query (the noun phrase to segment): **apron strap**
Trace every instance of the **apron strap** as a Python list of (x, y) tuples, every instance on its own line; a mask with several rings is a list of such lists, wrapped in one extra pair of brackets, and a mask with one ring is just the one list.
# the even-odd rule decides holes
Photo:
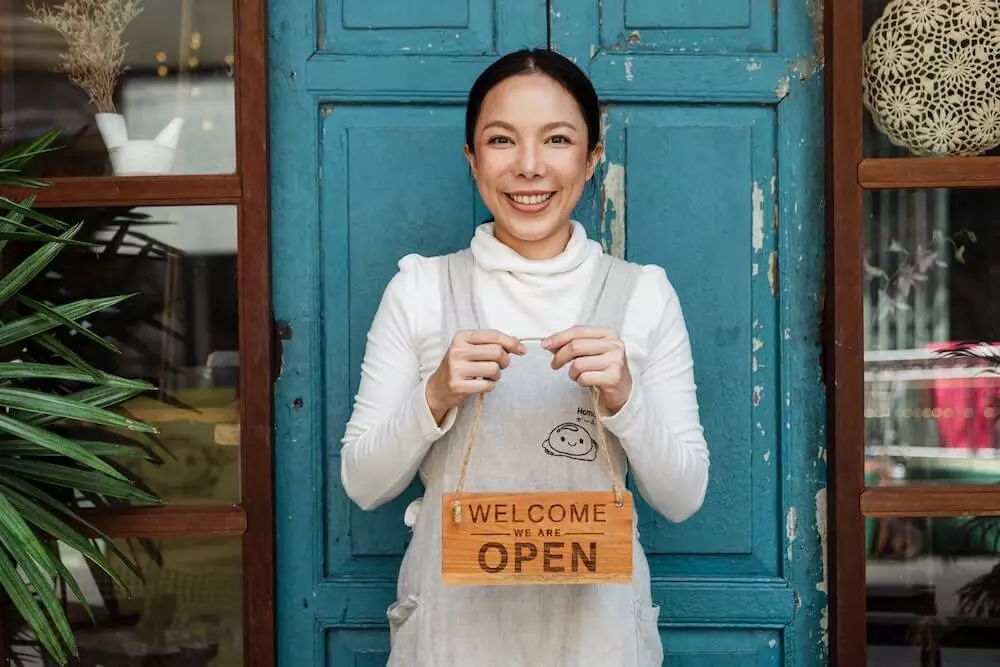
[(633, 263), (604, 254), (603, 259), (609, 264), (608, 272), (587, 323), (596, 326), (605, 326), (613, 328), (617, 331), (621, 330), (624, 316), (632, 296), (634, 285), (641, 267)]
[(441, 284), (444, 337), (445, 345), (458, 330), (479, 328), (478, 318), (474, 307), (473, 288), (474, 264), (470, 249), (467, 248), (446, 256), (442, 266)]

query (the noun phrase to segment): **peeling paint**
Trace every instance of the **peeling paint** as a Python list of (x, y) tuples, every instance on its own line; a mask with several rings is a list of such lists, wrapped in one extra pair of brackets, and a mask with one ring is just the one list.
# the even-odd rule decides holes
[(634, 44), (639, 42), (641, 38), (639, 31), (634, 30), (627, 36), (626, 40), (628, 44)]
[(773, 638), (771, 638), (768, 642), (769, 647), (774, 649), (777, 645), (777, 640)]
[(794, 505), (788, 508), (786, 515), (786, 529), (787, 547), (786, 552), (787, 560), (790, 561), (793, 559), (793, 544), (796, 540), (798, 536), (798, 525), (797, 510)]
[(752, 265), (752, 276), (757, 276), (759, 273), (759, 264), (755, 262)]
[(786, 75), (779, 79), (774, 90), (777, 101), (781, 101), (789, 94), (790, 88), (790, 77)]
[(760, 70), (762, 67), (760, 60), (752, 59), (748, 64), (746, 68), (747, 72), (752, 72)]
[(825, 6), (824, 0), (806, 0), (806, 11), (812, 23), (814, 40), (812, 45), (813, 53), (813, 59), (816, 65), (812, 73), (814, 73), (824, 66), (825, 50), (824, 18)]
[(759, 406), (762, 396), (764, 388), (760, 385), (754, 387), (752, 394), (752, 401), (754, 406)]
[(613, 162), (608, 162), (605, 176), (602, 184), (603, 198), (604, 204), (601, 215), (601, 230), (603, 236), (608, 230), (608, 207), (612, 206), (612, 217), (610, 221), (611, 255), (617, 257), (624, 257), (625, 243), (625, 170), (624, 165)]
[(756, 373), (757, 371), (758, 373), (759, 367), (758, 360), (756, 356), (752, 356), (752, 372)]
[[(822, 593), (828, 593), (828, 571), (827, 538), (828, 534), (827, 517), (827, 497), (826, 488), (822, 488), (815, 495), (816, 528), (820, 542), (821, 576), (820, 580), (816, 585), (816, 589)], [(820, 620), (821, 642), (825, 649), (829, 647), (829, 606), (824, 604), (821, 614)]]
[(777, 251), (771, 251), (769, 255), (769, 260), (768, 279), (770, 286), (772, 296), (777, 296), (778, 276), (778, 260)]
[(770, 463), (771, 456), (771, 452), (768, 448), (763, 455), (763, 459), (765, 463)]
[[(610, 126), (608, 113), (606, 108), (602, 110), (601, 119), (601, 145), (607, 147), (607, 133)], [(607, 151), (602, 149), (600, 159), (601, 163), (604, 164), (607, 162)]]
[(758, 183), (755, 180), (752, 185), (752, 221), (753, 225), (752, 240), (753, 247), (755, 251), (759, 251), (763, 249), (764, 234), (763, 191)]
[(752, 341), (752, 349), (755, 353), (760, 350), (764, 347), (764, 343), (762, 339), (758, 338), (754, 338)]
[(633, 60), (630, 56), (625, 59), (625, 76), (626, 80), (630, 82), (634, 80), (633, 67)]
[(816, 585), (816, 589), (823, 593), (828, 593), (827, 552), (827, 538), (828, 534), (827, 521), (827, 498), (826, 489), (822, 488), (815, 494), (815, 523), (820, 542), (821, 570), (822, 574), (820, 580)]

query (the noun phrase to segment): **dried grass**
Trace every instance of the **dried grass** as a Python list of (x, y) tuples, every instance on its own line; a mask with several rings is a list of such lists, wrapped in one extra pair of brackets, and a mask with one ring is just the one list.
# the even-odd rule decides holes
[(120, 76), (125, 71), (124, 58), (127, 44), (122, 38), (125, 27), (142, 11), (141, 0), (67, 0), (56, 7), (30, 5), (31, 20), (60, 32), (69, 47), (61, 56), (56, 70), (66, 72), (71, 82), (84, 90), (100, 113), (115, 113), (114, 94)]

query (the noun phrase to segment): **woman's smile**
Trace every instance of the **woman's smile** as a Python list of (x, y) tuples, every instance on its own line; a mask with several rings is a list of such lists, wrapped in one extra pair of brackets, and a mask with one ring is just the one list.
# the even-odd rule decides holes
[(545, 210), (549, 205), (555, 195), (555, 191), (518, 191), (505, 193), (508, 202), (515, 210), (526, 213), (536, 213)]

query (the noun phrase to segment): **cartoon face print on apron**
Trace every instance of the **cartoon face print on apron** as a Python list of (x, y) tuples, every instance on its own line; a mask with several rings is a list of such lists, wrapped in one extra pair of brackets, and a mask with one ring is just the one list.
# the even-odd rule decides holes
[[(426, 499), (413, 524), (413, 535), (400, 567), (396, 602), (388, 611), (392, 644), (388, 667), (435, 667), (472, 665), (483, 667), (655, 667), (663, 661), (657, 626), (658, 609), (651, 604), (648, 565), (636, 533), (633, 545), (633, 581), (627, 584), (588, 584), (565, 586), (514, 586), (450, 587), (441, 583), (441, 495), (455, 490), (475, 409), (475, 398), (465, 401), (451, 430), (433, 446), (420, 468)], [(470, 457), (465, 485), (467, 491), (605, 491), (611, 488), (611, 477), (598, 434), (589, 392), (570, 380), (565, 371), (552, 370), (550, 353), (529, 340), (526, 355), (514, 358), (494, 391), (490, 393), (478, 425), (475, 448)], [(591, 286), (591, 296), (578, 322), (618, 329), (637, 266), (605, 256)], [(466, 249), (447, 258), (443, 283), (444, 339), (448, 342), (458, 330), (480, 328), (484, 319), (475, 302), (471, 253)], [(625, 479), (626, 458), (616, 438), (607, 433), (608, 454), (619, 479)]]

